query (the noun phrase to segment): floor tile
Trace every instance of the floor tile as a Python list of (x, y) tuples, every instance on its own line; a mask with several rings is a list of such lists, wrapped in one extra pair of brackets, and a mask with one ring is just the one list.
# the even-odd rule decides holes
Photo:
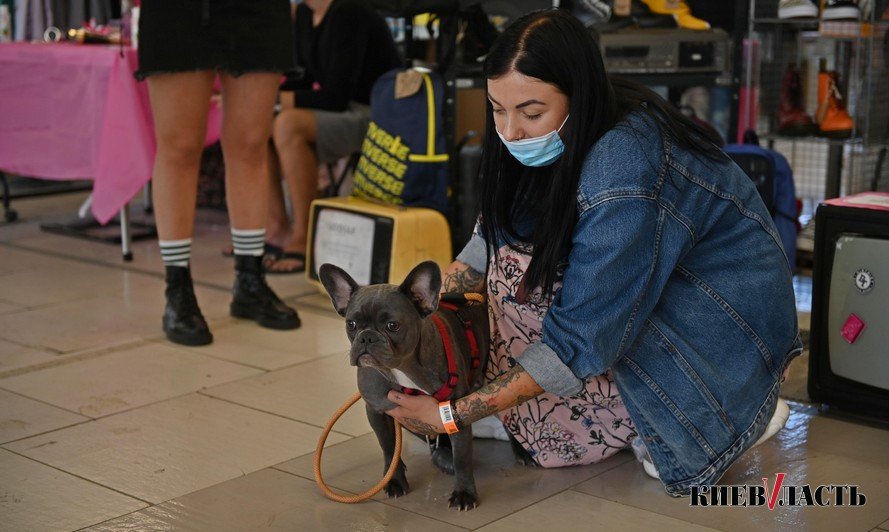
[(12, 531), (76, 530), (145, 507), (145, 503), (0, 448), (0, 529)]
[(109, 267), (84, 263), (80, 261), (41, 256), (42, 264), (38, 267), (11, 273), (1, 277), (3, 284), (3, 299), (28, 308), (40, 307), (70, 301), (90, 299), (101, 295), (110, 296), (131, 294), (138, 297), (143, 290), (162, 290), (162, 283), (155, 277)]
[[(0, 234), (0, 242), (11, 242), (18, 247), (49, 255), (63, 255), (82, 260), (110, 265), (121, 269), (148, 271), (162, 276), (164, 269), (155, 237), (133, 240), (131, 247), (134, 260), (127, 262), (122, 260), (121, 245), (44, 232), (38, 226), (44, 222), (62, 222), (70, 220), (77, 210), (77, 202), (64, 204), (45, 213), (36, 213), (22, 222), (4, 227)], [(210, 260), (222, 259), (219, 242), (230, 240), (226, 214), (198, 208), (196, 219), (193, 254), (198, 266)], [(142, 212), (143, 203), (138, 195), (131, 206), (131, 216), (136, 222), (153, 223), (151, 217)], [(115, 221), (109, 225), (120, 226)]]
[(881, 524), (879, 528), (882, 530), (889, 530), (889, 520), (888, 520)]
[[(427, 445), (414, 435), (404, 433), (402, 458), (406, 465), (410, 492), (405, 496), (395, 499), (387, 499), (384, 493), (377, 494), (373, 499), (406, 510), (458, 526), (471, 529), (490, 523), (622, 464), (631, 458), (630, 453), (620, 453), (596, 465), (545, 470), (541, 468), (523, 466), (516, 462), (509, 443), (495, 440), (474, 439), (474, 471), (480, 502), (477, 508), (467, 513), (448, 508), (448, 498), (453, 488), (453, 477), (440, 472), (431, 462)], [(352, 493), (364, 492), (378, 482), (383, 473), (382, 452), (373, 433), (324, 449), (321, 471), (327, 484), (337, 491)], [(312, 454), (275, 466), (276, 468), (296, 474), (308, 479), (313, 479)], [(317, 502), (323, 501), (324, 496), (318, 491), (315, 496)]]
[[(156, 290), (141, 291), (137, 294), (124, 292), (117, 296), (102, 296), (80, 301), (75, 300), (56, 305), (5, 315), (0, 322), (0, 337), (19, 343), (47, 349), (63, 353), (106, 346), (122, 342), (143, 339), (162, 338), (161, 321), (164, 305), (163, 285), (158, 281)], [(196, 292), (205, 316), (212, 327), (214, 320), (227, 319), (230, 296), (217, 290), (196, 288)]]
[(812, 416), (792, 415), (784, 429), (776, 437), (776, 441), (780, 443), (780, 449), (806, 449), (817, 452), (843, 456), (854, 460), (872, 464), (889, 470), (889, 426), (884, 425), (880, 428), (854, 421), (836, 414), (824, 414)]
[[(8, 449), (146, 501), (157, 503), (213, 485), (313, 451), (321, 431), (314, 427), (199, 395), (192, 395), (148, 406), (88, 423), (5, 445)], [(343, 436), (331, 435), (330, 444), (342, 441)]]
[(316, 290), (315, 292), (304, 295), (298, 299), (300, 305), (308, 307), (320, 311), (327, 312), (330, 316), (334, 316), (341, 320), (344, 319), (337, 315), (333, 308), (330, 297), (326, 293), (321, 290)]
[[(46, 351), (32, 348), (9, 342), (0, 338), (0, 375), (4, 374), (11, 371), (57, 360), (57, 355)], [(9, 318), (3, 316), (0, 320), (5, 320)], [(4, 328), (0, 325), (0, 329)]]
[(21, 305), (14, 304), (10, 302), (0, 300), (0, 315), (19, 311), (25, 308), (27, 308)]
[(566, 491), (523, 509), (478, 530), (482, 532), (490, 532), (524, 530), (649, 530), (685, 532), (715, 530), (637, 508), (627, 506), (573, 491)]
[(28, 437), (90, 420), (89, 418), (6, 391), (0, 389), (0, 444)]
[[(207, 389), (202, 393), (320, 427), (325, 426), (333, 413), (357, 391), (356, 369), (348, 365), (347, 355), (343, 353), (329, 356), (313, 361)], [(359, 401), (343, 415), (334, 427), (334, 431), (354, 436), (368, 433), (371, 429), (367, 420), (363, 401)]]
[(276, 369), (348, 350), (349, 344), (342, 321), (313, 311), (300, 309), (301, 327), (295, 330), (280, 331), (259, 327), (254, 323), (236, 319), (230, 324), (213, 329), (214, 341), (211, 345), (194, 348), (182, 347), (200, 354), (269, 370)]
[(14, 242), (20, 232), (26, 231), (31, 232), (39, 232), (39, 223), (47, 220), (53, 217), (74, 214), (89, 195), (87, 191), (24, 198), (16, 198), (12, 200), (11, 205), (18, 214), (18, 220), (13, 223), (5, 223), (0, 220), (0, 242)]
[(798, 325), (800, 329), (805, 330), (811, 330), (811, 312), (798, 312)]
[[(94, 418), (104, 416), (143, 405), (193, 392), (206, 387), (258, 374), (260, 370), (207, 357), (158, 343), (148, 343), (131, 349), (104, 354), (96, 357), (0, 380), (0, 387)], [(96, 379), (96, 375), (102, 375), (102, 379)]]
[(316, 498), (317, 489), (314, 482), (272, 469), (265, 469), (90, 528), (91, 532), (128, 530), (151, 531), (188, 530), (228, 531), (235, 532), (259, 530), (304, 531), (326, 531), (335, 532), (348, 530), (369, 532), (391, 530), (456, 531), (462, 529), (374, 501), (357, 504), (344, 504)]
[[(842, 425), (834, 424), (832, 437), (827, 427), (817, 427), (816, 431), (825, 431), (816, 437), (810, 437), (808, 430), (816, 419), (794, 413), (785, 430), (739, 459), (720, 481), (719, 485), (762, 485), (764, 477), (773, 485), (778, 472), (786, 473), (784, 485), (809, 485), (813, 488), (825, 484), (855, 484), (868, 498), (869, 503), (860, 507), (839, 509), (831, 507), (780, 507), (770, 511), (767, 507), (690, 507), (688, 498), (673, 498), (666, 495), (660, 483), (647, 477), (638, 463), (627, 463), (576, 487), (578, 491), (613, 501), (711, 527), (723, 529), (792, 530), (868, 530), (878, 525), (886, 516), (885, 505), (876, 502), (889, 500), (889, 467), (880, 465), (872, 458), (863, 459), (853, 457), (855, 449), (840, 449), (847, 444), (857, 445), (840, 431)], [(869, 455), (875, 454), (870, 440), (859, 448)], [(829, 452), (830, 440), (834, 441), (833, 452)]]
[[(67, 261), (56, 257), (49, 257), (45, 254), (25, 249), (0, 244), (2, 252), (3, 259), (0, 263), (0, 279), (3, 283), (4, 290), (2, 299), (5, 301), (11, 301), (9, 297), (6, 297), (6, 290), (14, 287), (7, 286), (7, 281), (6, 276), (13, 275), (19, 273), (38, 271), (44, 267), (53, 264), (61, 264)], [(4, 228), (0, 231), (0, 235), (8, 234), (9, 228)]]
[(811, 399), (808, 393), (808, 373), (809, 349), (804, 349), (800, 355), (791, 362), (786, 378), (781, 385), (780, 392), (781, 397), (801, 403), (810, 403)]

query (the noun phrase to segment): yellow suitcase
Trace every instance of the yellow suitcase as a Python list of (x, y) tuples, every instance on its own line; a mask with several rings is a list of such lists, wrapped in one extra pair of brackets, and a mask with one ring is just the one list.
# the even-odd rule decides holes
[(317, 272), (323, 263), (333, 263), (346, 271), (361, 285), (384, 283), (400, 284), (413, 267), (426, 260), (434, 260), (443, 269), (452, 262), (452, 247), (450, 231), (447, 221), (439, 211), (425, 208), (393, 206), (375, 203), (352, 197), (337, 197), (315, 200), (311, 205), (308, 237), (306, 277), (323, 291)]

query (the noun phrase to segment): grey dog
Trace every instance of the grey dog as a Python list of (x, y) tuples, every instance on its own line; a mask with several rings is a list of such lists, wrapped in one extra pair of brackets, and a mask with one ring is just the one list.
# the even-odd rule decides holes
[[(395, 433), (394, 420), (384, 412), (397, 406), (387, 399), (389, 390), (416, 390), (443, 400), (462, 397), (481, 386), (490, 342), (486, 306), (481, 304), (447, 309), (439, 308), (441, 274), (437, 263), (426, 261), (415, 267), (401, 285), (381, 284), (361, 287), (342, 269), (329, 263), (321, 266), (319, 276), (331, 299), (335, 310), (346, 319), (347, 334), (351, 343), (350, 364), (357, 367), (359, 390), (366, 404), (367, 416), (384, 454), (384, 472), (390, 466), (394, 452)], [(433, 452), (433, 463), (444, 472), (455, 475), (454, 487), (448, 505), (461, 510), (473, 509), (478, 503), (472, 460), (472, 425), (450, 436), (450, 446), (440, 446)], [(384, 489), (389, 497), (398, 497), (408, 492), (404, 462), (400, 461), (394, 476)], [(450, 376), (447, 351), (452, 353), (451, 369), (456, 368), (456, 377)], [(478, 354), (474, 364), (470, 352)]]

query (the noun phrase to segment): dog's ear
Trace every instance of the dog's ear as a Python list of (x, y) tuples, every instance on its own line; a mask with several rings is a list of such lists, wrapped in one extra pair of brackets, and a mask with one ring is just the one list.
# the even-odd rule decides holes
[(323, 264), (319, 269), (319, 277), (322, 283), (329, 295), (333, 304), (334, 308), (339, 315), (345, 316), (346, 310), (351, 299), (355, 292), (359, 287), (349, 274), (337, 266), (330, 264)]
[(399, 290), (410, 298), (420, 315), (426, 317), (437, 309), (441, 284), (441, 274), (439, 266), (434, 261), (426, 261), (415, 267), (400, 286)]

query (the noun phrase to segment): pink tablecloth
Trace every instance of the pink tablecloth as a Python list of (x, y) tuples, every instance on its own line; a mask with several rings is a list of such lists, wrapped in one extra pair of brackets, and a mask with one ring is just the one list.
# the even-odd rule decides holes
[[(21, 175), (51, 179), (94, 179), (92, 210), (97, 220), (104, 224), (114, 216), (151, 178), (155, 149), (154, 135), (146, 84), (135, 81), (132, 74), (137, 65), (136, 51), (115, 46), (13, 43), (0, 45), (0, 169)], [(208, 131), (208, 142), (218, 138), (220, 114), (214, 111)]]

